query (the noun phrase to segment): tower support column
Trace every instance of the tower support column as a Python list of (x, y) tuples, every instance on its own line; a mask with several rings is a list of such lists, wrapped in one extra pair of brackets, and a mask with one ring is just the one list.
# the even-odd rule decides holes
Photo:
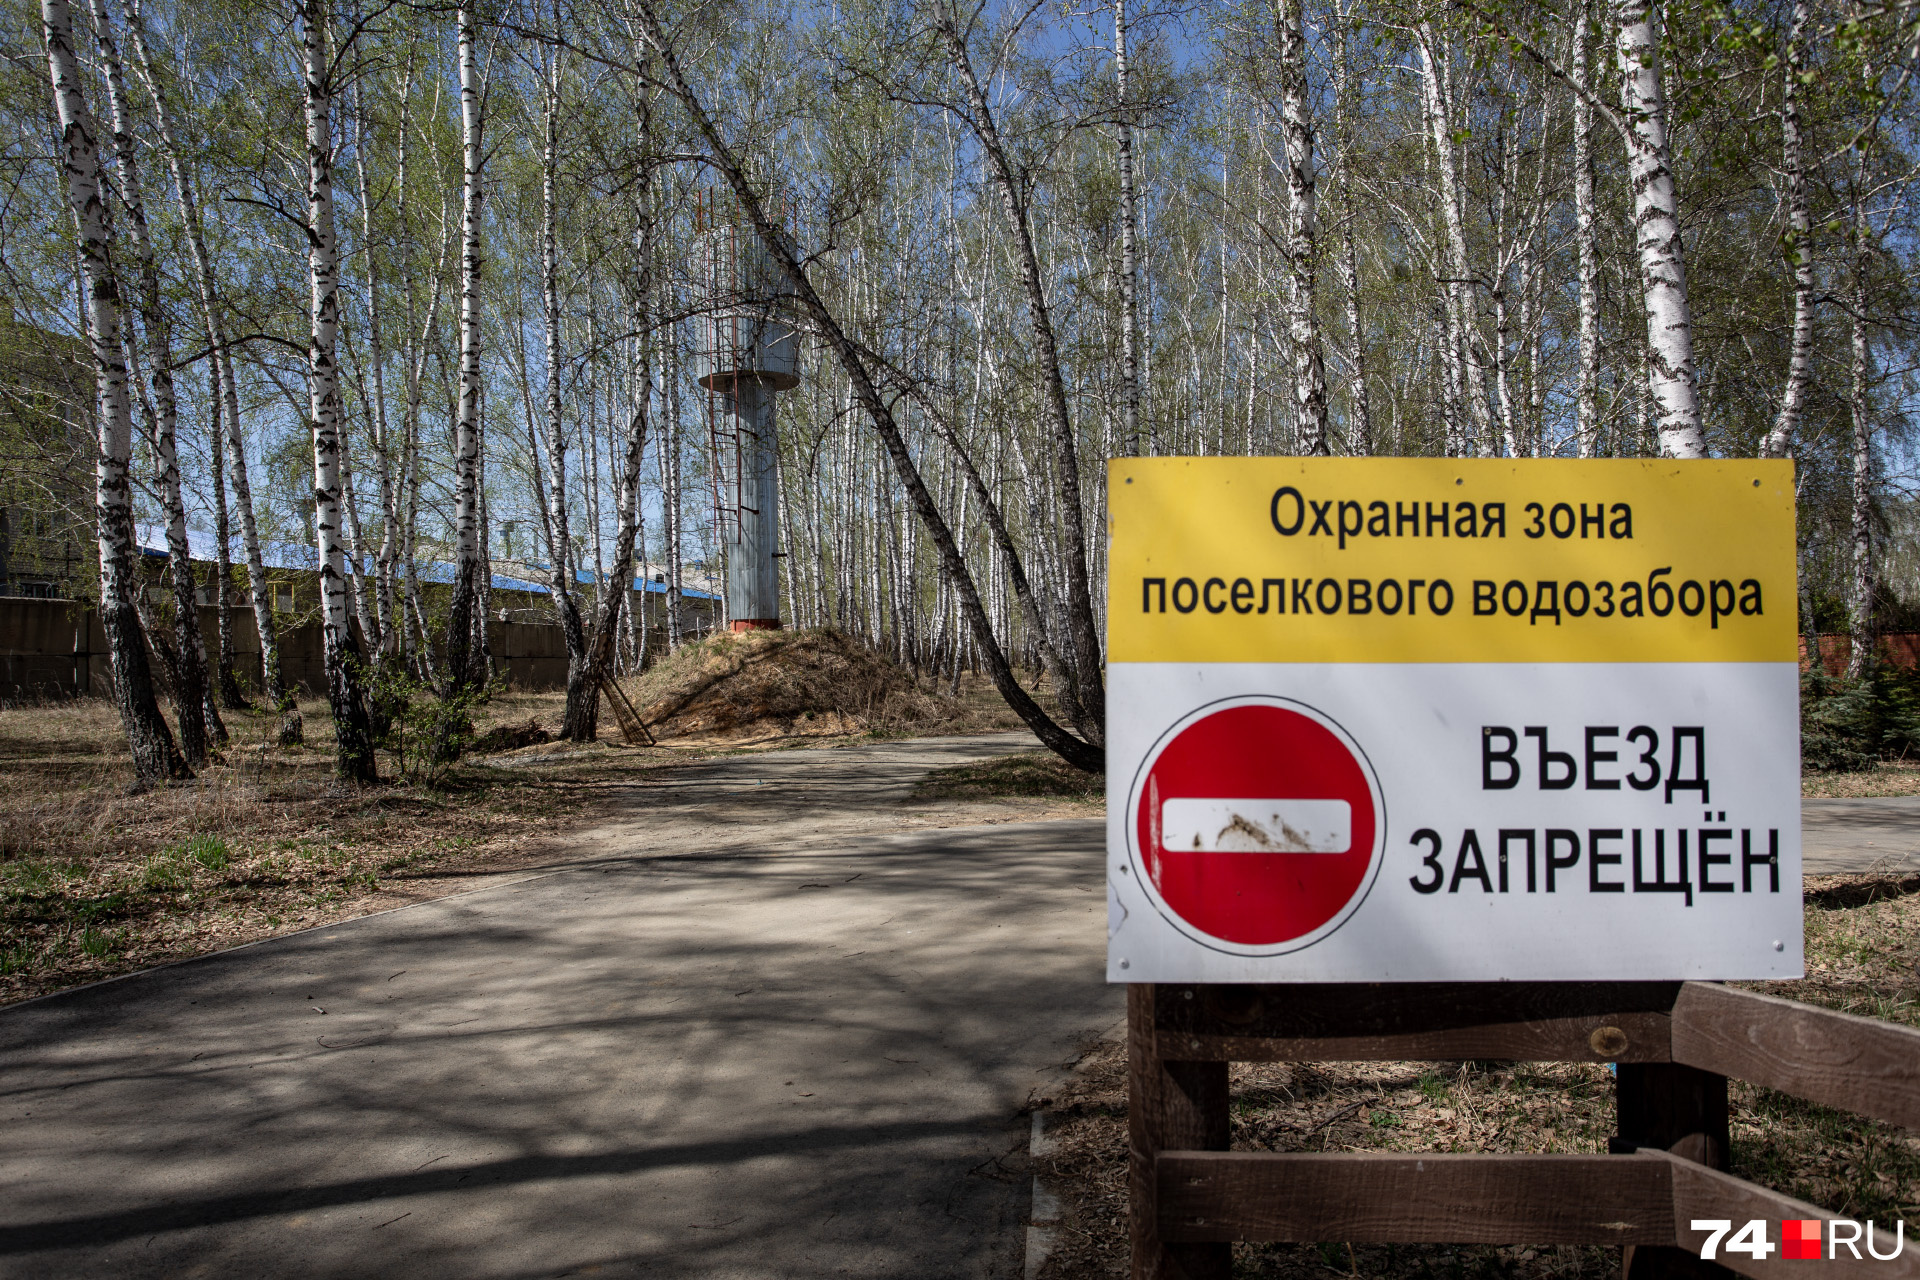
[(776, 389), (770, 380), (753, 375), (722, 380), (717, 409), (734, 436), (736, 474), (728, 479), (736, 492), (734, 519), (726, 532), (725, 562), (728, 617), (732, 631), (780, 628), (778, 581), (775, 553), (779, 527), (776, 458)]

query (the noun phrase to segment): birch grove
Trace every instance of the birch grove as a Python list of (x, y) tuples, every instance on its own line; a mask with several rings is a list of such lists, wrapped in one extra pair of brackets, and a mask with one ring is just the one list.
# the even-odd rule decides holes
[[(254, 697), (303, 733), (277, 636), (312, 622), (325, 636), (327, 712), (341, 775), (369, 781), (389, 686), (484, 697), (502, 622), (558, 626), (569, 658), (566, 735), (595, 736), (600, 685), (729, 624), (716, 598), (732, 456), (695, 375), (700, 331), (715, 308), (700, 237), (723, 226), (769, 253), (802, 336), (798, 386), (781, 394), (777, 465), (784, 625), (838, 628), (948, 688), (977, 673), (1057, 752), (1096, 768), (1103, 743), (1105, 461), (1134, 453), (1793, 458), (1800, 492), (1804, 629), (1850, 632), (1865, 675), (1878, 630), (1920, 629), (1920, 544), (1911, 549), (1911, 413), (1920, 382), (1914, 314), (1916, 33), (1911, 5), (1482, 0), (1441, 8), (1381, 0), (1231, 0), (1195, 9), (850, 4), (709, 10), (666, 0), (519, 0), (407, 9), (307, 0), (291, 8), (90, 0), (79, 18), (54, 0), (7, 21), (0, 258), (16, 323), (82, 345), (99, 400), (78, 410), (99, 443), (97, 592), (115, 644), (117, 690), (143, 778), (156, 782), (213, 758), (226, 716)], [(134, 581), (138, 539), (168, 566), (162, 591)], [(318, 588), (286, 595), (290, 565), (316, 575)], [(252, 615), (259, 665), (234, 633)], [(159, 719), (156, 673), (180, 730)], [(202, 644), (199, 602), (219, 619)]]
[(101, 177), (96, 127), (87, 102), (75, 51), (72, 15), (66, 0), (42, 0), (43, 35), (59, 131), (60, 166), (84, 272), (86, 333), (91, 347), (96, 387), (97, 453), (95, 495), (101, 619), (108, 644), (116, 704), (130, 745), (138, 787), (191, 775), (158, 708), (136, 608), (130, 474), (132, 411), (122, 339), (118, 288), (111, 261), (112, 227)]

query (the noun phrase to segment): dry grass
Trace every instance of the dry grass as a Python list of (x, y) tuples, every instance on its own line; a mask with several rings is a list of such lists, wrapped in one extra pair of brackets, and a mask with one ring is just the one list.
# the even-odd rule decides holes
[(1036, 796), (1059, 797), (1100, 805), (1104, 798), (1104, 774), (1082, 772), (1048, 750), (1007, 756), (933, 771), (915, 788), (915, 799), (928, 800), (978, 799), (1009, 796)]
[[(123, 738), (110, 703), (84, 700), (0, 709), (0, 1004), (448, 890), (448, 877), (529, 865), (542, 859), (550, 837), (590, 823), (605, 811), (610, 788), (658, 765), (660, 757), (599, 744), (537, 770), (493, 767), (481, 756), (454, 768), (438, 788), (392, 784), (360, 791), (335, 784), (324, 703), (303, 706), (311, 742), (293, 750), (273, 746), (273, 719), (259, 714), (233, 714), (226, 764), (206, 768), (194, 782), (132, 796)], [(527, 726), (558, 726), (561, 695), (509, 695), (482, 707), (477, 728), (504, 745), (527, 738)]]
[(274, 744), (275, 716), (232, 714), (226, 758), (190, 783), (133, 796), (124, 738), (111, 703), (96, 698), (0, 707), (0, 1004), (456, 890), (473, 877), (548, 863), (556, 836), (591, 826), (609, 813), (613, 789), (683, 762), (744, 750), (931, 732), (962, 733), (1019, 727), (988, 681), (966, 676), (957, 690), (937, 693), (902, 670), (830, 633), (753, 633), (690, 647), (635, 682), (646, 696), (684, 701), (671, 751), (628, 750), (603, 705), (601, 742), (582, 746), (553, 740), (562, 719), (563, 694), (497, 694), (477, 709), (475, 749), (434, 786), (393, 783), (360, 791), (334, 782), (329, 716), (323, 701), (302, 704), (310, 742), (288, 750)]
[[(1332, 1063), (1234, 1065), (1232, 1145), (1239, 1150), (1603, 1152), (1614, 1129), (1613, 1081), (1604, 1067), (1572, 1064)], [(1733, 1173), (1851, 1217), (1889, 1222), (1920, 1216), (1920, 1136), (1736, 1081), (1730, 1086)], [(1091, 1050), (1065, 1088), (1035, 1104), (1048, 1108), (1058, 1148), (1038, 1161), (1038, 1174), (1061, 1196), (1064, 1214), (1055, 1252), (1041, 1274), (1049, 1280), (1081, 1280), (1127, 1274), (1126, 1083), (1123, 1047), (1105, 1043)], [(1809, 881), (1806, 980), (1758, 985), (1791, 998), (1920, 1025), (1920, 878), (1877, 880), (1856, 876)], [(1380, 1277), (1600, 1277), (1618, 1274), (1618, 1251), (1587, 1247), (1359, 1246), (1332, 1244), (1235, 1246), (1235, 1275), (1270, 1280), (1330, 1275)]]
[(1019, 722), (998, 698), (961, 697), (913, 674), (888, 658), (833, 630), (725, 632), (681, 649), (631, 682), (630, 696), (655, 734), (663, 739), (703, 741), (756, 741), (771, 738), (821, 738), (979, 732), (1019, 727)]
[(1881, 761), (1869, 770), (1846, 773), (1821, 773), (1807, 772), (1803, 774), (1803, 796), (1819, 798), (1882, 798), (1920, 795), (1920, 760)]

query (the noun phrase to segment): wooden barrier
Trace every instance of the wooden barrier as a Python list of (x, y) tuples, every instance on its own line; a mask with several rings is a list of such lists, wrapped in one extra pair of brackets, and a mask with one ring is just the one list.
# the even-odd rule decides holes
[[(1265, 985), (1135, 984), (1128, 991), (1131, 1236), (1134, 1280), (1217, 1280), (1230, 1275), (1232, 1241), (1598, 1244), (1622, 1246), (1630, 1280), (1737, 1273), (1766, 1279), (1789, 1273), (1797, 1262), (1721, 1252), (1717, 1266), (1698, 1259), (1705, 1235), (1690, 1228), (1694, 1219), (1799, 1219), (1832, 1217), (1827, 1211), (1727, 1175), (1729, 1076), (1908, 1127), (1920, 1127), (1920, 1031), (1712, 983), (1587, 983)], [(1229, 1152), (1228, 1062), (1404, 1059), (1617, 1062), (1618, 1133), (1607, 1156)], [(1893, 1261), (1855, 1260), (1842, 1251), (1821, 1274), (1920, 1279), (1920, 1247), (1911, 1245)]]

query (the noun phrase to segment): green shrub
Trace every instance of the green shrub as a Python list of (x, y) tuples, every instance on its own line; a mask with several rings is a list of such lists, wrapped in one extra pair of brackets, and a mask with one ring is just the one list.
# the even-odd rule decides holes
[(1880, 759), (1902, 758), (1920, 750), (1920, 672), (1882, 663), (1861, 679), (1835, 677), (1816, 667), (1803, 673), (1801, 687), (1802, 766), (1810, 772), (1844, 772), (1870, 769)]
[(451, 767), (475, 742), (473, 711), (493, 693), (491, 687), (470, 688), (451, 695), (442, 694), (395, 664), (376, 668), (370, 683), (371, 718), (378, 728), (375, 746), (391, 755), (396, 773), (405, 780), (435, 786), (442, 782)]

